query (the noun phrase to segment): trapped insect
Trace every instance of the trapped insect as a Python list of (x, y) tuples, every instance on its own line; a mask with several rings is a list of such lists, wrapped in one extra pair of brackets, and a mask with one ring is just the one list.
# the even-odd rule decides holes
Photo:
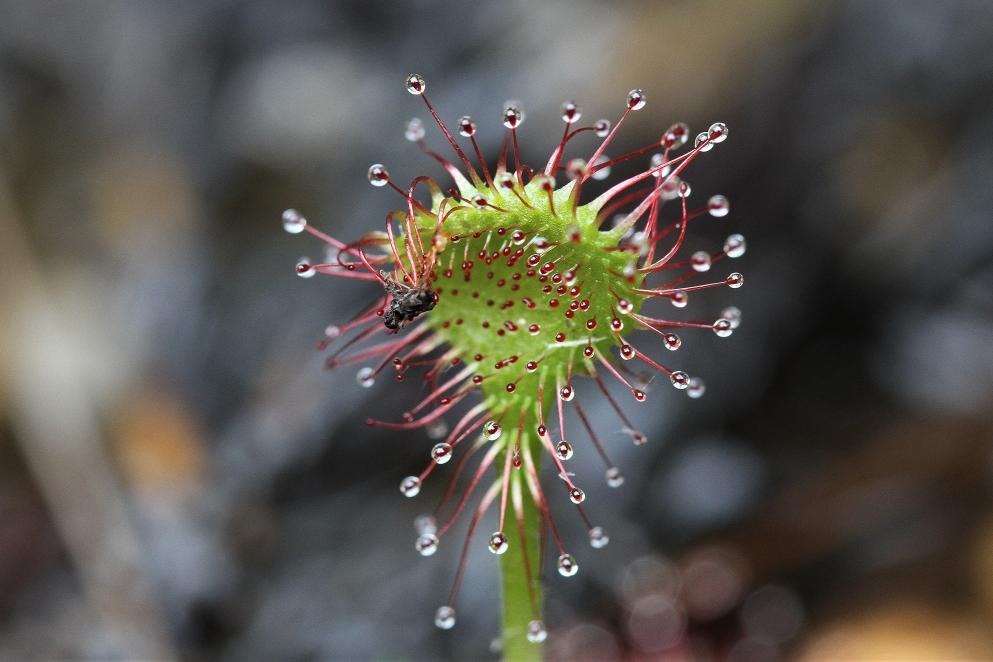
[(431, 311), (435, 306), (438, 300), (437, 294), (428, 287), (424, 286), (411, 287), (395, 281), (390, 273), (380, 272), (383, 278), (383, 285), (386, 292), (392, 296), (389, 306), (383, 316), (383, 322), (387, 329), (399, 330), (420, 315)]

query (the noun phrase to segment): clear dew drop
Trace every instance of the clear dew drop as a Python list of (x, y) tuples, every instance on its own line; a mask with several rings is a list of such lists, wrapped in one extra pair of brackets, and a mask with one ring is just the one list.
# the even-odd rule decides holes
[(666, 349), (670, 351), (677, 351), (681, 346), (681, 339), (676, 333), (665, 333), (663, 336), (663, 343)]
[(572, 400), (575, 394), (573, 389), (570, 385), (566, 385), (559, 390), (559, 396), (561, 400), (567, 402)]
[(700, 152), (708, 152), (714, 147), (713, 143), (709, 141), (709, 137), (706, 132), (702, 132), (697, 135), (694, 143), (694, 147), (699, 149)]
[(690, 260), (693, 270), (699, 272), (707, 272), (711, 267), (711, 256), (705, 251), (698, 251), (693, 253)]
[(491, 420), (485, 423), (483, 427), (483, 434), (488, 441), (493, 441), (498, 440), (502, 433), (502, 429), (498, 422)]
[(474, 119), (470, 115), (465, 115), (460, 118), (458, 122), (459, 131), (460, 135), (468, 138), (474, 136), (477, 129), (477, 125)]
[(573, 577), (578, 571), (578, 564), (575, 558), (571, 554), (564, 553), (559, 556), (557, 562), (557, 566), (559, 574), (564, 577)]
[(673, 306), (677, 308), (684, 308), (688, 305), (689, 295), (685, 292), (676, 292), (671, 295), (670, 301)]
[(600, 549), (606, 546), (609, 542), (609, 537), (602, 527), (595, 526), (589, 530), (589, 538), (591, 547), (595, 549)]
[(617, 299), (616, 310), (620, 313), (624, 314), (628, 314), (632, 312), (634, 307), (632, 303), (628, 300), (624, 298)]
[(611, 127), (611, 122), (607, 119), (600, 119), (594, 123), (593, 128), (595, 133), (597, 137), (604, 138), (609, 134)]
[(419, 535), (415, 543), (415, 550), (421, 555), (427, 557), (436, 553), (439, 545), (439, 539), (432, 533), (425, 532)]
[(661, 198), (664, 200), (674, 200), (679, 197), (679, 192), (681, 181), (679, 177), (672, 175), (667, 178), (661, 185)]
[(573, 158), (567, 163), (566, 170), (567, 175), (572, 179), (579, 179), (585, 177), (588, 171), (587, 162), (581, 158)]
[(729, 258), (738, 258), (744, 255), (747, 247), (745, 237), (740, 234), (732, 234), (727, 237), (724, 243), (724, 250)]
[(732, 272), (734, 273), (729, 274), (725, 281), (727, 285), (733, 289), (739, 289), (743, 284), (744, 278), (742, 274), (737, 272)]
[(730, 204), (728, 199), (722, 195), (713, 195), (708, 201), (708, 212), (712, 217), (719, 218), (727, 216), (730, 210)]
[(631, 345), (623, 342), (620, 346), (619, 353), (622, 359), (626, 361), (630, 361), (636, 356), (636, 352)]
[(337, 325), (330, 325), (325, 328), (325, 336), (329, 339), (334, 339), (340, 337), (342, 332), (341, 328)]
[(418, 142), (424, 138), (426, 130), (421, 119), (416, 117), (409, 120), (406, 125), (404, 134), (406, 139), (411, 142)]
[(448, 431), (448, 426), (444, 419), (440, 418), (428, 423), (425, 427), (425, 431), (428, 437), (428, 438), (437, 440), (445, 437)]
[[(504, 188), (509, 190), (514, 188), (516, 184), (516, 180), (512, 174), (506, 171), (497, 174), (495, 178), (495, 183)], [(515, 244), (523, 243), (523, 233), (520, 233), (522, 240), (520, 241), (514, 240)]]
[[(610, 165), (594, 170), (591, 176), (593, 180), (600, 181), (607, 179), (612, 171)], [(605, 154), (601, 154), (591, 165), (594, 167), (609, 161), (609, 157)]]
[(405, 82), (406, 89), (410, 94), (417, 95), (422, 95), (426, 89), (426, 81), (420, 74), (412, 73), (407, 75)]
[(411, 498), (419, 494), (421, 487), (421, 481), (419, 477), (411, 475), (413, 476), (408, 476), (403, 479), (400, 484), (400, 490), (403, 495), (409, 498)]
[(424, 514), (415, 518), (414, 523), (414, 527), (418, 534), (435, 534), (437, 530), (437, 520), (431, 515)]
[(639, 446), (643, 445), (647, 443), (647, 438), (645, 434), (640, 431), (636, 430), (631, 430), (630, 433), (634, 445)]
[(690, 184), (684, 180), (680, 182), (679, 189), (679, 196), (683, 198), (689, 198), (692, 192), (692, 188)]
[(505, 553), (509, 547), (507, 536), (502, 531), (498, 531), (491, 534), (488, 543), (488, 547), (491, 553), (498, 555), (501, 555)]
[(572, 487), (569, 491), (569, 496), (571, 501), (575, 504), (581, 504), (585, 499), (585, 492), (581, 489), (577, 487)]
[(627, 96), (627, 105), (629, 109), (637, 111), (645, 107), (647, 101), (644, 92), (640, 89), (632, 89)]
[(515, 129), (523, 123), (524, 115), (520, 108), (514, 105), (507, 105), (503, 111), (503, 117), (502, 117), (504, 126), (509, 129)]
[(527, 639), (530, 643), (538, 644), (544, 642), (547, 637), (547, 631), (542, 621), (538, 620), (533, 620), (529, 622), (526, 635)]
[(684, 390), (688, 387), (689, 379), (689, 375), (683, 371), (674, 371), (670, 376), (670, 380), (674, 387), (680, 390)]
[(734, 329), (730, 320), (723, 318), (719, 318), (713, 323), (712, 327), (716, 335), (723, 338), (732, 335)]
[(295, 266), (295, 272), (299, 277), (307, 279), (312, 278), (317, 272), (317, 270), (313, 268), (311, 261), (308, 257), (301, 257), (297, 262)]
[(445, 605), (446, 606), (439, 607), (435, 614), (434, 624), (440, 629), (448, 630), (455, 626), (456, 620), (456, 614), (453, 607)]
[(572, 444), (565, 440), (561, 440), (556, 446), (556, 456), (561, 460), (568, 460), (572, 458), (574, 454), (574, 450)]
[(434, 462), (440, 465), (449, 462), (453, 454), (453, 450), (450, 444), (442, 442), (434, 445), (431, 451), (431, 456)]
[(618, 467), (611, 467), (607, 469), (605, 474), (606, 478), (606, 482), (609, 487), (614, 488), (620, 487), (624, 483), (625, 479)]
[(382, 187), (388, 184), (389, 179), (389, 175), (388, 171), (383, 164), (372, 164), (368, 170), (367, 175), (369, 182), (376, 187)]
[(722, 310), (721, 317), (730, 321), (732, 329), (737, 329), (740, 325), (742, 318), (742, 311), (738, 308), (734, 306), (728, 306)]
[(291, 234), (298, 234), (304, 231), (307, 224), (307, 220), (294, 209), (286, 209), (282, 214), (282, 222), (285, 231)]
[(687, 394), (690, 398), (697, 399), (701, 398), (704, 395), (706, 388), (704, 381), (698, 377), (691, 377), (687, 387)]
[(375, 372), (373, 368), (367, 366), (358, 370), (356, 374), (356, 380), (359, 385), (364, 388), (371, 388), (375, 382)]
[(563, 121), (568, 124), (573, 124), (581, 118), (582, 114), (582, 110), (573, 99), (562, 104), (561, 108)]
[(650, 159), (650, 167), (653, 171), (652, 176), (656, 178), (667, 177), (671, 172), (672, 168), (668, 164), (663, 167), (664, 159), (663, 154), (659, 153), (654, 153)]
[(665, 135), (663, 145), (668, 148), (680, 147), (686, 144), (689, 138), (690, 129), (686, 123), (678, 122), (670, 126)]
[(712, 143), (720, 143), (726, 141), (728, 134), (728, 128), (726, 124), (722, 122), (715, 122), (709, 127), (708, 136)]

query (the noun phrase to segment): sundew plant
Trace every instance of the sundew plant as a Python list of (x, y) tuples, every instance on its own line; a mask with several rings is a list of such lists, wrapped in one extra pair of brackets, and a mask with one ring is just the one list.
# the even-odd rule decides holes
[[(704, 382), (658, 356), (675, 356), (682, 344), (681, 332), (702, 329), (726, 338), (738, 327), (742, 313), (732, 306), (702, 319), (670, 319), (645, 312), (646, 303), (659, 298), (682, 310), (699, 291), (742, 287), (743, 275), (730, 269), (715, 279), (701, 276), (746, 251), (742, 235), (730, 234), (719, 251), (685, 254), (684, 241), (691, 223), (728, 216), (729, 200), (716, 194), (701, 205), (690, 205), (691, 187), (683, 175), (692, 163), (728, 138), (728, 127), (718, 121), (692, 140), (686, 124), (673, 124), (654, 142), (612, 159), (605, 153), (629, 115), (646, 107), (645, 93), (632, 89), (616, 124), (604, 119), (583, 126), (581, 108), (572, 100), (561, 107), (564, 130), (543, 167), (536, 169), (520, 163), (519, 133), (526, 117), (518, 102), (508, 102), (501, 113), (506, 137), (492, 169), (478, 147), (476, 120), (466, 115), (454, 122), (459, 141), (427, 99), (425, 78), (413, 73), (406, 78), (406, 91), (420, 98), (455, 156), (450, 160), (427, 145), (423, 121), (410, 119), (405, 135), (445, 170), (452, 183), (446, 188), (428, 176), (417, 176), (406, 186), (399, 186), (382, 163), (368, 168), (371, 185), (395, 190), (403, 207), (386, 214), (385, 226), (348, 243), (314, 228), (294, 209), (283, 213), (284, 228), (292, 234), (307, 232), (327, 244), (329, 258), (321, 264), (302, 258), (295, 270), (303, 278), (321, 275), (378, 283), (382, 295), (349, 321), (328, 326), (319, 347), (328, 353), (326, 367), (358, 366), (357, 381), (366, 388), (385, 373), (402, 382), (415, 378), (424, 383), (425, 395), (414, 407), (390, 420), (367, 419), (369, 425), (401, 431), (423, 428), (434, 441), (422, 472), (401, 479), (400, 493), (415, 499), (429, 478), (448, 480), (434, 514), (418, 518), (415, 550), (424, 557), (435, 553), (465, 510), (470, 522), (451, 590), (433, 617), (438, 628), (451, 629), (457, 622), (457, 599), (471, 545), (484, 544), (501, 560), (504, 654), (508, 659), (538, 659), (547, 633), (542, 618), (542, 573), (545, 544), (555, 545), (557, 575), (566, 578), (576, 575), (586, 556), (560, 534), (555, 519), (571, 508), (586, 525), (593, 550), (608, 544), (607, 532), (587, 511), (580, 478), (568, 469), (571, 457), (587, 448), (602, 458), (607, 485), (618, 488), (625, 481), (575, 393), (574, 379), (590, 377), (616, 414), (618, 423), (634, 445), (646, 444), (646, 436), (633, 426), (606, 383), (612, 379), (625, 387), (634, 403), (646, 402), (649, 383), (658, 376), (692, 399), (704, 395)], [(606, 180), (615, 164), (644, 159), (645, 169), (612, 185), (595, 197), (582, 195), (591, 180)], [(478, 523), (491, 508), (497, 511), (497, 530), (477, 538)], [(600, 139), (585, 157), (567, 157), (587, 136)], [(554, 467), (545, 481), (540, 478), (542, 463)], [(647, 331), (634, 345), (634, 331)], [(575, 440), (581, 427), (584, 449)]]

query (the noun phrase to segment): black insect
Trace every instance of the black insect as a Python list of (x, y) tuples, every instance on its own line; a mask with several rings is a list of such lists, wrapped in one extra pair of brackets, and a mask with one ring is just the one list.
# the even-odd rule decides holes
[(399, 330), (418, 316), (433, 309), (438, 301), (438, 295), (427, 286), (412, 287), (397, 282), (390, 274), (382, 273), (384, 289), (392, 296), (390, 303), (383, 316), (383, 323), (388, 329)]

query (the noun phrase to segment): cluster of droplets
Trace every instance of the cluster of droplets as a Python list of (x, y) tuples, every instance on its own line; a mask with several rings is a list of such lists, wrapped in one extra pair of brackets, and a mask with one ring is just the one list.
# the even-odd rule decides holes
[[(608, 393), (593, 367), (597, 361), (628, 387), (637, 402), (644, 402), (650, 379), (625, 369), (635, 384), (630, 383), (593, 345), (593, 333), (613, 334), (620, 359), (626, 363), (638, 358), (667, 375), (672, 386), (697, 399), (705, 393), (704, 381), (681, 370), (669, 370), (643, 354), (621, 336), (626, 324), (655, 331), (668, 351), (680, 350), (682, 339), (670, 327), (710, 328), (719, 338), (729, 337), (741, 323), (741, 311), (729, 305), (713, 323), (678, 323), (648, 318), (638, 313), (643, 298), (663, 297), (678, 309), (687, 306), (690, 292), (717, 286), (742, 287), (743, 276), (734, 271), (722, 281), (699, 286), (678, 287), (690, 275), (709, 272), (720, 258), (740, 258), (745, 252), (745, 238), (739, 234), (728, 235), (720, 254), (696, 251), (683, 263), (688, 271), (664, 288), (648, 288), (643, 281), (666, 266), (676, 249), (662, 261), (652, 262), (656, 243), (666, 233), (675, 231), (681, 244), (687, 223), (699, 214), (721, 219), (730, 213), (728, 198), (714, 194), (701, 209), (688, 214), (686, 203), (693, 189), (679, 174), (691, 160), (728, 139), (728, 127), (718, 121), (696, 136), (691, 153), (673, 158), (670, 152), (689, 143), (690, 129), (683, 123), (673, 124), (654, 144), (612, 160), (604, 151), (629, 113), (646, 107), (646, 95), (638, 88), (627, 94), (624, 115), (614, 124), (602, 118), (588, 127), (574, 129), (584, 114), (576, 101), (565, 101), (560, 112), (567, 132), (545, 171), (530, 173), (530, 187), (547, 198), (548, 212), (557, 219), (570, 210), (556, 207), (556, 172), (561, 171), (574, 182), (572, 214), (576, 213), (579, 191), (584, 181), (607, 179), (613, 165), (656, 149), (663, 150), (650, 155), (648, 171), (611, 189), (615, 196), (642, 179), (655, 183), (652, 192), (638, 207), (643, 215), (651, 202), (651, 221), (642, 229), (635, 229), (636, 215), (618, 214), (614, 225), (626, 229), (616, 249), (631, 256), (617, 275), (627, 283), (624, 296), (615, 294), (608, 319), (589, 317), (583, 325), (591, 336), (581, 353), (601, 389), (625, 424), (624, 430), (638, 447), (648, 441), (644, 434), (634, 429)], [(516, 173), (500, 167), (491, 179), (476, 142), (477, 122), (466, 114), (456, 121), (456, 134), (471, 140), (489, 185), (483, 183), (425, 96), (426, 83), (422, 75), (410, 74), (405, 81), (407, 92), (421, 97), (476, 183), (476, 191), (468, 195), (455, 187), (440, 208), (428, 210), (393, 183), (385, 165), (376, 162), (366, 172), (370, 184), (378, 188), (389, 186), (406, 197), (410, 211), (404, 235), (408, 241), (400, 250), (393, 237), (391, 216), (386, 217), (391, 254), (370, 259), (358, 244), (346, 245), (311, 228), (299, 213), (291, 209), (283, 213), (283, 228), (292, 235), (308, 231), (329, 243), (327, 263), (315, 265), (306, 257), (296, 263), (296, 274), (307, 279), (319, 273), (378, 281), (388, 286), (377, 266), (392, 262), (399, 287), (413, 288), (430, 282), (437, 295), (458, 297), (458, 271), (452, 246), (466, 240), (460, 273), (467, 285), (471, 280), (475, 259), (488, 266), (505, 259), (511, 268), (520, 263), (524, 270), (495, 280), (493, 270), (487, 277), (515, 292), (524, 276), (542, 284), (548, 307), (560, 310), (569, 321), (591, 308), (592, 294), (587, 299), (575, 271), (582, 265), (559, 264), (560, 258), (547, 255), (558, 246), (584, 242), (584, 231), (577, 223), (567, 224), (562, 242), (549, 241), (532, 230), (512, 226), (483, 228), (467, 237), (442, 231), (446, 218), (461, 209), (473, 209), (495, 215), (506, 214), (500, 194), (516, 196), (526, 207), (534, 208), (525, 191), (520, 164)], [(507, 467), (522, 468), (519, 430), (516, 449), (510, 440), (496, 445), (503, 433), (499, 420), (491, 419), (468, 426), (469, 414), (450, 431), (443, 418), (432, 414), (419, 423), (436, 442), (430, 450), (430, 465), (422, 474), (406, 476), (398, 486), (405, 497), (417, 497), (431, 469), (450, 462), (460, 441), (475, 430), (481, 444), (492, 443), (479, 475), (501, 447), (506, 453)], [(571, 382), (558, 385), (560, 438), (554, 443), (543, 422), (538, 427), (538, 436), (560, 468), (570, 501), (578, 507), (586, 501), (586, 493), (574, 483), (562, 465), (575, 455), (574, 444), (566, 439), (561, 404), (574, 401), (575, 393)], [(399, 352), (411, 343), (399, 340), (384, 344), (386, 359), (379, 367), (361, 367), (355, 376), (359, 385), (369, 389), (392, 354), (399, 381), (419, 346), (401, 360)], [(417, 518), (415, 549), (422, 556), (434, 556), (451, 521), (440, 529), (432, 515)], [(554, 333), (554, 342), (569, 348), (565, 331), (543, 329), (541, 324), (508, 319), (501, 325), (483, 321), (483, 327), (501, 339), (525, 328), (529, 336)], [(571, 137), (588, 129), (604, 142), (589, 159), (562, 159), (563, 148)], [(415, 207), (426, 213), (438, 213), (437, 229), (420, 250), (421, 262), (417, 264), (409, 241), (416, 226)], [(501, 122), (513, 139), (515, 161), (518, 157), (517, 132), (526, 119), (521, 102), (508, 100), (502, 107)], [(457, 169), (424, 145), (426, 127), (418, 117), (408, 121), (403, 134), (444, 165), (459, 184)], [(547, 356), (520, 357), (515, 353), (496, 362), (495, 371), (516, 365), (522, 376), (538, 373)], [(362, 324), (373, 323), (384, 314), (384, 305), (345, 325), (328, 325), (322, 347)], [(575, 408), (607, 466), (605, 476), (608, 487), (620, 487), (625, 480), (619, 468), (611, 464), (577, 402)], [(456, 404), (461, 396), (490, 377), (478, 372), (466, 378), (470, 388), (456, 396), (442, 396), (440, 387), (420, 407), (433, 399), (442, 414)], [(679, 201), (683, 210), (682, 219), (665, 230), (656, 226), (657, 208), (668, 201)], [(558, 573), (565, 578), (575, 576), (580, 568), (575, 557), (565, 551), (559, 540)], [(504, 555), (512, 545), (504, 531), (501, 512), (501, 528), (490, 535), (486, 547), (495, 555)], [(455, 625), (454, 597), (459, 579), (450, 601), (436, 611), (435, 624), (443, 630)], [(600, 550), (610, 542), (606, 530), (587, 521), (590, 547)], [(544, 624), (536, 618), (528, 624), (527, 639), (538, 644), (548, 636)], [(404, 423), (393, 426), (402, 429), (415, 428), (414, 411), (404, 413)], [(505, 393), (515, 395), (521, 378), (505, 383)], [(544, 502), (535, 474), (532, 490), (536, 501)], [(462, 325), (462, 318), (440, 322), (441, 329)], [(327, 363), (330, 368), (347, 361), (337, 353)], [(447, 250), (451, 260), (446, 270), (437, 261)], [(534, 297), (520, 299), (529, 310), (538, 305)], [(385, 245), (385, 238), (368, 238), (368, 245)], [(421, 180), (440, 191), (430, 178), (417, 178), (410, 190)], [(476, 355), (471, 367), (482, 365), (483, 355)], [(440, 278), (454, 285), (443, 293)], [(487, 252), (491, 239), (500, 246), (495, 251)], [(457, 355), (449, 364), (457, 366), (463, 357)], [(540, 388), (538, 418), (542, 421)], [(507, 300), (501, 308), (509, 308), (514, 302)], [(570, 359), (568, 370), (570, 381), (573, 367)], [(483, 499), (491, 503), (494, 492)]]

